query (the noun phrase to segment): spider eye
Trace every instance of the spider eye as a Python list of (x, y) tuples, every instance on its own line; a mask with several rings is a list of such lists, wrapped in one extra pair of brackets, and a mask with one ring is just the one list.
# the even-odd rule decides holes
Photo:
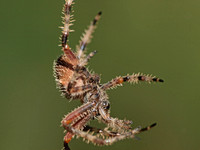
[(103, 108), (107, 110), (111, 109), (110, 108), (110, 103), (107, 101), (103, 101), (102, 104)]

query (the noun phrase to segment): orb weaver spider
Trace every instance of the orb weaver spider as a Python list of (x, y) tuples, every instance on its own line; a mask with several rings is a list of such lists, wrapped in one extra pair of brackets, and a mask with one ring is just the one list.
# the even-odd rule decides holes
[[(126, 120), (120, 120), (120, 119), (111, 117), (109, 109), (110, 105), (106, 91), (121, 85), (125, 82), (134, 83), (138, 83), (138, 81), (157, 82), (164, 82), (163, 80), (152, 76), (138, 73), (130, 75), (122, 76), (117, 77), (106, 83), (100, 84), (100, 76), (97, 74), (89, 72), (86, 66), (90, 59), (95, 55), (96, 51), (91, 52), (87, 56), (85, 53), (86, 46), (90, 43), (93, 33), (100, 18), (102, 13), (100, 12), (97, 14), (81, 38), (79, 45), (76, 47), (76, 51), (74, 53), (68, 44), (68, 39), (70, 31), (71, 33), (70, 27), (73, 21), (71, 17), (71, 11), (73, 0), (65, 0), (63, 11), (64, 16), (63, 21), (64, 26), (61, 27), (62, 31), (61, 44), (63, 53), (54, 63), (54, 73), (58, 86), (62, 93), (62, 95), (69, 99), (80, 99), (82, 105), (71, 112), (64, 117), (61, 123), (67, 132), (64, 138), (64, 149), (69, 150), (68, 144), (74, 136), (81, 137), (87, 141), (97, 145), (110, 145), (117, 141), (122, 140), (128, 138), (135, 138), (135, 135), (150, 129), (156, 125), (156, 123), (144, 128), (139, 127), (137, 128), (131, 128), (132, 121)], [(100, 129), (86, 125), (92, 119), (96, 119), (106, 124), (108, 126), (104, 129)]]

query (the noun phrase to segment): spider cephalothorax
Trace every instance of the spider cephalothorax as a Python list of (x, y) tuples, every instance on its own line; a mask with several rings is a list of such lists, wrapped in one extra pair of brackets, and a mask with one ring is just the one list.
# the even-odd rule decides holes
[[(71, 25), (71, 5), (73, 2), (73, 0), (65, 0), (65, 3), (63, 11), (64, 15), (63, 19), (64, 27), (61, 27), (62, 31), (62, 36), (61, 40), (62, 44), (62, 50), (64, 53), (55, 61), (54, 68), (55, 77), (59, 88), (64, 96), (69, 99), (80, 99), (82, 105), (74, 110), (70, 113), (65, 116), (62, 121), (62, 125), (67, 131), (67, 132), (64, 138), (64, 149), (69, 149), (68, 144), (74, 136), (81, 137), (87, 141), (99, 145), (110, 145), (115, 142), (127, 138), (134, 138), (137, 133), (148, 130), (152, 127), (156, 125), (155, 123), (145, 128), (131, 128), (132, 121), (126, 120), (120, 120), (120, 119), (111, 117), (109, 112), (110, 104), (106, 91), (106, 90), (111, 89), (120, 85), (124, 82), (135, 83), (139, 81), (156, 82), (163, 82), (163, 80), (149, 75), (140, 74), (140, 73), (129, 75), (116, 77), (116, 78), (104, 84), (100, 84), (100, 76), (96, 74), (89, 72), (86, 66), (91, 57), (93, 57), (96, 51), (92, 52), (88, 55), (85, 54), (84, 51), (87, 45), (90, 41), (95, 28), (97, 23), (101, 16), (101, 12), (98, 13), (88, 28), (83, 35), (79, 44), (76, 48), (76, 52), (73, 52), (67, 43), (68, 38), (70, 30), (69, 28)], [(103, 129), (99, 129), (91, 127), (86, 124), (92, 119), (96, 119), (106, 124), (108, 126)]]

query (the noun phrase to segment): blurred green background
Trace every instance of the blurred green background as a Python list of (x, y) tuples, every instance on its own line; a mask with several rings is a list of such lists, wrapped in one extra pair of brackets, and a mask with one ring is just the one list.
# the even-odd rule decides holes
[[(199, 89), (200, 77), (200, 1), (196, 0), (169, 0), (165, 1), (161, 0), (126, 0), (122, 1), (118, 0), (77, 0), (74, 6), (74, 13), (76, 22), (72, 28), (76, 31), (70, 35), (70, 45), (74, 49), (79, 40), (81, 34), (99, 10), (103, 12), (102, 18), (94, 35), (95, 37), (92, 42), (88, 47), (88, 51), (98, 50), (98, 54), (90, 61), (89, 68), (102, 75), (102, 83), (110, 80), (116, 76), (134, 72), (141, 72), (155, 75), (165, 80), (164, 83), (153, 84), (141, 83), (137, 85), (127, 85), (108, 92), (111, 104), (111, 114), (115, 117), (131, 119), (134, 123), (134, 127), (150, 125), (156, 121), (159, 125), (150, 131), (138, 135), (142, 140), (135, 140), (131, 139), (118, 142), (109, 147), (100, 147), (87, 144), (80, 139), (70, 141), (71, 150), (89, 149), (92, 150), (119, 150), (123, 149), (128, 150), (190, 150), (200, 150), (199, 138), (200, 132), (199, 127), (200, 121), (199, 117), (200, 109), (200, 93)], [(62, 52), (58, 46), (59, 42), (60, 30), (57, 26), (61, 26), (61, 12), (64, 1), (54, 0), (55, 1), (41, 0), (20, 0), (16, 1), (0, 1), (0, 42), (0, 69), (0, 89), (1, 93), (0, 108), (0, 150), (61, 150), (63, 143), (63, 128), (59, 126), (63, 116), (81, 104), (78, 100), (71, 102), (61, 97), (55, 85), (52, 68), (53, 62)], [(96, 126), (96, 122), (91, 124)]]

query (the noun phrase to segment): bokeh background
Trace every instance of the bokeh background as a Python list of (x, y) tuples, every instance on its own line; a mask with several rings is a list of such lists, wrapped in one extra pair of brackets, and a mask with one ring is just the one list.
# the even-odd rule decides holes
[[(106, 82), (118, 75), (126, 75), (127, 73), (138, 72), (153, 74), (165, 80), (164, 83), (153, 84), (141, 83), (137, 85), (131, 85), (127, 84), (114, 90), (108, 91), (111, 104), (111, 114), (115, 117), (131, 119), (134, 123), (134, 127), (149, 125), (157, 121), (158, 125), (150, 131), (138, 135), (142, 140), (135, 140), (131, 139), (118, 142), (109, 147), (100, 147), (87, 144), (80, 139), (70, 141), (71, 150), (80, 150), (84, 149), (97, 150), (119, 150), (123, 149), (130, 150), (161, 150), (196, 150), (200, 149), (199, 139), (200, 131), (199, 127), (200, 121), (200, 93), (199, 89), (200, 77), (200, 1), (196, 0), (169, 0), (165, 1), (161, 0), (81, 0), (77, 0), (74, 6), (74, 13), (76, 21), (72, 28), (76, 31), (70, 35), (70, 45), (74, 49), (79, 40), (81, 34), (99, 10), (103, 12), (102, 18), (94, 35), (95, 37), (92, 42), (88, 47), (89, 52), (97, 49), (98, 53), (90, 62), (89, 68), (102, 76), (102, 82)], [(56, 88), (52, 71), (53, 62), (62, 52), (58, 46), (59, 42), (60, 30), (57, 26), (61, 26), (61, 12), (64, 1), (56, 0), (37, 0), (33, 1), (27, 0), (20, 0), (16, 1), (0, 1), (0, 8), (0, 89), (1, 93), (0, 108), (0, 150), (61, 150), (63, 143), (63, 128), (59, 126), (63, 116), (81, 104), (78, 100), (70, 102), (60, 96), (60, 92)], [(91, 125), (98, 126), (98, 122), (91, 122)]]

